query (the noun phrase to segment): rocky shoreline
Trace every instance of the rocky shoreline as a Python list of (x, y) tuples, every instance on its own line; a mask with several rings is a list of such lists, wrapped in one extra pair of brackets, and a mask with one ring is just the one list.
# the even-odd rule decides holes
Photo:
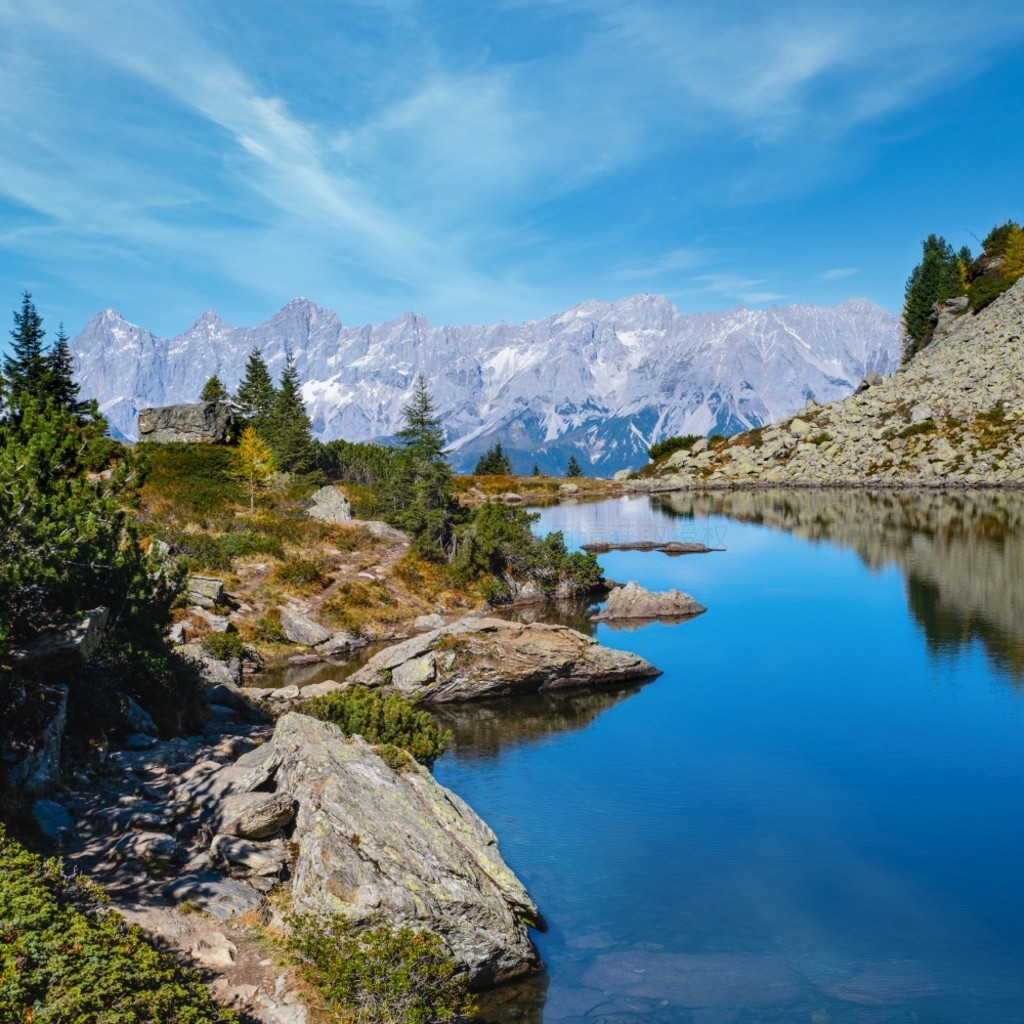
[(887, 379), (872, 374), (849, 398), (821, 405), (812, 400), (797, 415), (771, 425), (726, 438), (701, 439), (690, 448), (674, 452), (655, 469), (653, 476), (628, 482), (633, 490), (743, 489), (773, 487), (914, 488), (1024, 488), (1024, 279), (978, 313), (943, 314), (933, 342)]
[[(660, 673), (641, 658), (604, 647), (568, 627), (526, 624), (472, 616), (385, 649), (344, 683), (330, 681), (273, 689), (241, 685), (241, 665), (204, 658), (208, 723), (203, 734), (162, 741), (141, 707), (132, 733), (90, 768), (77, 767), (56, 790), (61, 738), (46, 731), (49, 772), (34, 779), (39, 794), (30, 808), (36, 830), (72, 869), (104, 887), (114, 908), (181, 960), (202, 971), (215, 998), (257, 1024), (308, 1024), (312, 1019), (302, 981), (266, 944), (286, 935), (288, 912), (340, 913), (360, 921), (383, 920), (436, 932), (475, 988), (486, 988), (542, 969), (528, 929), (544, 926), (539, 910), (500, 856), (495, 835), (468, 806), (409, 758), (399, 764), (357, 737), (345, 738), (336, 727), (301, 714), (304, 701), (360, 683), (447, 702), (647, 681)], [(207, 589), (217, 581), (202, 580), (195, 585)]]

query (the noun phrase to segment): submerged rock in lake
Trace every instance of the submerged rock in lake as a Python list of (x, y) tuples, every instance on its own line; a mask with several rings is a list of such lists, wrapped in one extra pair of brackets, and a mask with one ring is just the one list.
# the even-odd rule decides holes
[(459, 798), (436, 782), (428, 770), (413, 762), (396, 772), (360, 738), (346, 739), (335, 726), (298, 714), (286, 714), (279, 720), (272, 739), (219, 772), (225, 780), (207, 779), (203, 790), (237, 795), (244, 789), (274, 790), (274, 797), (296, 806), (291, 846), (297, 853), (292, 868), (294, 909), (319, 915), (340, 913), (359, 921), (380, 914), (392, 925), (436, 931), (478, 988), (539, 970), (541, 963), (528, 935), (527, 926), (540, 924), (539, 912), (522, 885), (500, 856), (493, 831)]
[(663, 592), (654, 592), (646, 589), (633, 580), (610, 593), (603, 609), (592, 618), (596, 620), (617, 620), (622, 619), (641, 620), (678, 619), (692, 617), (708, 610), (690, 595), (675, 589)]
[(349, 678), (352, 683), (398, 691), (426, 703), (440, 703), (519, 695), (575, 687), (600, 686), (650, 679), (660, 674), (660, 670), (635, 654), (606, 648), (584, 634), (564, 626), (514, 622), (494, 618), (468, 617), (444, 628), (425, 633), (381, 651)]

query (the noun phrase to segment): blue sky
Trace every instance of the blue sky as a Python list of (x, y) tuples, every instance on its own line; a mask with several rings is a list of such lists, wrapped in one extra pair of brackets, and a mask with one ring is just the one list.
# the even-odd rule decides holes
[(297, 294), (332, 307), (346, 324), (377, 322), (413, 309), (439, 324), (539, 318), (593, 297), (611, 300), (640, 292), (664, 293), (684, 311), (796, 302), (832, 303), (860, 295), (897, 310), (922, 237), (935, 230), (959, 247), (1008, 217), (1023, 218), (1024, 7), (1009, 2), (830, 0), (797, 3), (574, 0), (386, 0), (358, 2), (239, 0), (0, 0), (0, 283), (9, 310), (29, 288), (51, 331), (61, 319), (73, 336), (96, 311), (109, 306), (164, 337), (180, 333), (207, 307), (238, 325), (260, 322)]

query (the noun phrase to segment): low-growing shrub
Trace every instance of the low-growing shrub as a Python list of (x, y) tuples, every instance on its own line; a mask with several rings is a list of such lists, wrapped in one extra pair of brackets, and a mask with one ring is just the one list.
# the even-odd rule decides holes
[(304, 713), (336, 725), (347, 735), (359, 735), (372, 744), (392, 744), (405, 750), (421, 763), (430, 766), (443, 752), (451, 735), (438, 729), (428, 712), (417, 709), (414, 703), (398, 694), (382, 694), (357, 685), (327, 694), (308, 701), (303, 708)]
[(649, 451), (649, 458), (653, 461), (658, 461), (677, 451), (691, 449), (696, 442), (701, 439), (701, 435), (690, 434), (688, 435), (679, 435), (666, 438), (650, 446)]
[(386, 611), (396, 606), (396, 600), (385, 583), (377, 580), (354, 579), (343, 582), (336, 589), (321, 605), (321, 619), (325, 624), (357, 632), (370, 620), (386, 620), (392, 617)]
[(910, 425), (900, 430), (897, 436), (901, 438), (908, 438), (914, 436), (932, 432), (936, 430), (937, 426), (933, 419), (929, 418)]
[(308, 915), (292, 919), (291, 946), (294, 958), (305, 976), (338, 1015), (338, 1019), (356, 1024), (447, 1024), (466, 1019), (475, 1013), (475, 1003), (464, 977), (437, 934), (405, 927), (397, 929), (376, 920), (362, 928), (338, 914), (325, 921)]
[(244, 651), (244, 640), (237, 632), (230, 632), (210, 632), (204, 635), (201, 644), (204, 650), (213, 658), (225, 661), (234, 658), (241, 658)]
[(6, 837), (0, 825), (0, 1021), (21, 1024), (83, 1024), (87, 1022), (121, 1024), (236, 1024), (237, 1013), (215, 1005), (197, 977), (147, 944), (142, 931), (105, 906), (102, 897), (86, 883), (68, 880), (58, 860), (44, 861)]
[(297, 557), (288, 560), (274, 570), (272, 574), (273, 581), (289, 589), (303, 593), (319, 590), (326, 586), (330, 580), (325, 562), (321, 558)]

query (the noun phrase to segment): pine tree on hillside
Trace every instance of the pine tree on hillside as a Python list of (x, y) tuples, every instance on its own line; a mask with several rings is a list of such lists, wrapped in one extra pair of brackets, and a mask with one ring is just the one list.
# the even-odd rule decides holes
[(965, 285), (961, 273), (959, 256), (943, 238), (932, 234), (922, 243), (922, 261), (912, 272), (906, 284), (903, 321), (907, 339), (904, 358), (909, 358), (930, 341), (934, 328), (931, 318), (934, 303), (965, 294)]
[(259, 348), (254, 348), (248, 359), (243, 377), (239, 384), (234, 397), (234, 401), (238, 415), (243, 425), (252, 425), (261, 433), (268, 425), (277, 397), (277, 392), (270, 374)]
[(538, 464), (534, 462), (532, 473), (532, 477), (541, 477), (541, 472)]
[(583, 472), (574, 454), (569, 456), (566, 472), (566, 477), (571, 478), (577, 478), (583, 476)]
[(42, 327), (42, 319), (36, 310), (29, 292), (25, 291), (22, 296), (22, 307), (13, 314), (15, 327), (10, 333), (12, 340), (12, 354), (4, 356), (2, 376), (4, 400), (9, 412), (17, 413), (20, 406), (19, 395), (43, 396), (47, 375), (47, 363), (43, 342), (45, 332)]
[(230, 396), (217, 375), (213, 375), (205, 384), (200, 394), (200, 402), (225, 402), (229, 400)]
[(311, 435), (311, 424), (301, 394), (301, 386), (293, 355), (289, 349), (286, 354), (286, 364), (266, 426), (261, 431), (258, 424), (253, 424), (258, 432), (269, 444), (277, 467), (282, 471), (300, 474), (310, 473), (317, 468), (317, 451), (316, 444)]

